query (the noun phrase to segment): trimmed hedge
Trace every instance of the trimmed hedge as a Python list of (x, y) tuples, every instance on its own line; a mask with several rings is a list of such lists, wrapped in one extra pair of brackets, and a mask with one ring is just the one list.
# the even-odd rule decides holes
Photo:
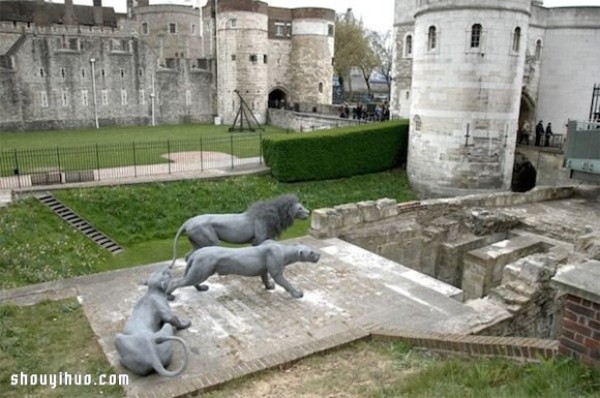
[(300, 133), (270, 136), (262, 140), (263, 155), (266, 163), (271, 169), (272, 174), (278, 181), (287, 182), (332, 179), (388, 170), (406, 162), (408, 139), (408, 120), (401, 120), (367, 124), (355, 127), (347, 127), (312, 133)]

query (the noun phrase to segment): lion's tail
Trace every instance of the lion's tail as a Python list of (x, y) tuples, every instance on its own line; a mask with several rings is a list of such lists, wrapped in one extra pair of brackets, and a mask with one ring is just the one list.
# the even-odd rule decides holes
[(170, 269), (174, 266), (177, 256), (177, 252), (178, 240), (182, 232), (185, 230), (187, 222), (184, 222), (178, 230), (175, 236), (173, 244), (173, 257), (172, 262), (169, 267)]
[(153, 366), (157, 373), (158, 373), (162, 376), (170, 377), (174, 377), (180, 375), (186, 368), (188, 364), (189, 358), (189, 348), (186, 341), (180, 337), (174, 336), (162, 336), (155, 339), (156, 344), (160, 344), (170, 340), (179, 342), (182, 346), (184, 350), (184, 355), (183, 364), (177, 369), (173, 371), (169, 371), (164, 367), (157, 354), (154, 347), (150, 349), (152, 357)]

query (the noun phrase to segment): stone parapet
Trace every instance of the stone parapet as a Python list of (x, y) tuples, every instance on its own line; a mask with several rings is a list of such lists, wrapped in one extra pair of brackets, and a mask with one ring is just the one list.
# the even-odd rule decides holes
[[(315, 210), (309, 234), (313, 236), (322, 238), (329, 237), (338, 237), (350, 227), (355, 228), (359, 226), (381, 221), (389, 221), (406, 214), (414, 214), (419, 218), (435, 219), (455, 211), (459, 208), (468, 207), (502, 207), (551, 200), (565, 199), (580, 194), (579, 188), (570, 186), (562, 187), (539, 187), (525, 193), (515, 193), (509, 192), (485, 194), (478, 194), (452, 198), (404, 202), (399, 204), (393, 199), (380, 199), (376, 201), (361, 202), (356, 204), (348, 204), (329, 209)], [(357, 217), (356, 211), (349, 211), (354, 206), (358, 207), (362, 218)]]

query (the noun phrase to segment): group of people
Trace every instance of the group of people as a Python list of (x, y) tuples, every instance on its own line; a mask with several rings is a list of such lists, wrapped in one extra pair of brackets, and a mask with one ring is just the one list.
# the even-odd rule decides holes
[[(390, 116), (390, 110), (387, 101), (382, 104), (376, 104), (373, 108), (372, 106), (368, 107), (359, 102), (356, 107), (352, 107), (352, 118), (356, 120), (369, 120), (382, 121), (389, 120)], [(345, 103), (340, 106), (339, 111), (339, 116), (342, 118), (350, 118), (350, 109), (346, 103)]]
[[(542, 119), (540, 120), (535, 128), (535, 146), (542, 146), (542, 139), (544, 142), (543, 146), (548, 147), (550, 144), (550, 138), (553, 134), (551, 122), (547, 124), (546, 128), (544, 128)], [(530, 127), (529, 122), (525, 121), (522, 126), (519, 132), (518, 140), (518, 144), (525, 142), (526, 146), (530, 144), (529, 138), (530, 132)]]

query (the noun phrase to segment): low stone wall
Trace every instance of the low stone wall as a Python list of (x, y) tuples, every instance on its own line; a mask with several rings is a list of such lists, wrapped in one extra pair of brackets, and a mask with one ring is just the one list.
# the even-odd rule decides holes
[(522, 362), (530, 362), (537, 363), (544, 359), (550, 359), (556, 357), (558, 348), (558, 342), (554, 340), (532, 338), (462, 335), (431, 333), (416, 333), (401, 331), (378, 331), (374, 330), (371, 335), (373, 339), (387, 341), (402, 341), (412, 346), (426, 349), (443, 355), (488, 358), (497, 357), (516, 360)]
[(268, 110), (268, 124), (298, 132), (303, 132), (321, 130), (347, 126), (354, 126), (358, 124), (356, 120), (341, 118), (331, 115), (316, 113), (308, 113), (298, 112), (290, 110), (276, 109), (272, 108)]
[(424, 220), (438, 218), (464, 207), (496, 207), (516, 205), (551, 200), (565, 199), (571, 197), (577, 192), (577, 188), (570, 186), (564, 187), (542, 187), (523, 193), (514, 193), (510, 192), (470, 195), (444, 199), (434, 199), (419, 201), (411, 201), (398, 204), (395, 199), (383, 199), (336, 206), (332, 208), (325, 208), (313, 210), (311, 220), (310, 235), (321, 239), (325, 238), (338, 237), (346, 231), (367, 226), (377, 222), (390, 221), (404, 214), (412, 213)]

